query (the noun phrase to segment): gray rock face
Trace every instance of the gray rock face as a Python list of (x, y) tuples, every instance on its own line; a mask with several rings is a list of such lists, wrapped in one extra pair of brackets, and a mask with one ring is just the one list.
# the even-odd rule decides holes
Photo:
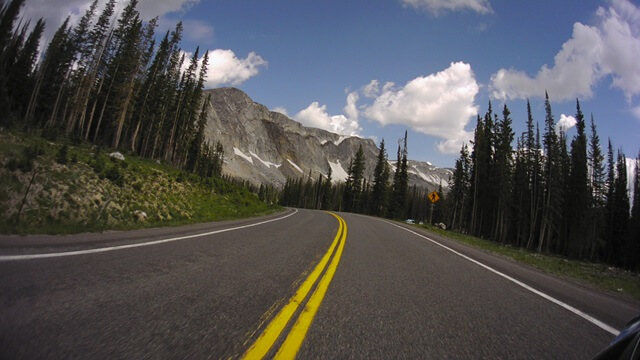
[[(219, 141), (223, 144), (225, 156), (223, 173), (247, 180), (255, 184), (271, 184), (279, 188), (283, 187), (287, 179), (311, 175), (315, 180), (320, 176), (326, 177), (331, 168), (333, 181), (345, 181), (347, 169), (359, 146), (362, 145), (366, 161), (365, 177), (372, 180), (378, 151), (376, 144), (370, 139), (343, 136), (319, 129), (306, 127), (280, 113), (271, 111), (263, 105), (256, 103), (245, 93), (235, 88), (220, 88), (204, 91), (211, 94), (211, 100), (208, 106), (205, 139), (212, 143)], [(451, 170), (437, 168), (425, 162), (409, 161), (409, 177), (410, 185), (431, 189), (437, 188), (441, 182), (446, 189)]]

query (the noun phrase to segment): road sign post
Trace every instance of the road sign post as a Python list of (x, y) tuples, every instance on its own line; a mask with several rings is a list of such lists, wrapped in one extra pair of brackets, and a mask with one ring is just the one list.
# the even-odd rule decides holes
[(431, 226), (432, 222), (432, 219), (434, 210), (434, 206), (436, 202), (440, 200), (440, 198), (437, 192), (436, 191), (432, 191), (432, 192), (428, 194), (428, 198), (430, 199), (431, 203), (430, 210), (429, 223)]

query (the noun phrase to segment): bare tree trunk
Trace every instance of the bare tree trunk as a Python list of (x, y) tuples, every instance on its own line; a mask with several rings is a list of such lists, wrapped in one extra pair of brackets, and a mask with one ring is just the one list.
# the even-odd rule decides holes
[(24, 119), (24, 123), (28, 125), (32, 122), (33, 115), (39, 94), (43, 77), (44, 76), (44, 72), (41, 67), (36, 82), (32, 91), (27, 109), (25, 113)]
[(113, 148), (118, 148), (122, 131), (127, 113), (129, 103), (132, 97), (133, 93), (133, 89), (135, 81), (135, 76), (133, 76), (130, 82), (128, 92), (124, 102), (123, 107), (119, 116), (118, 124), (115, 136), (113, 143)]
[(45, 124), (45, 128), (50, 128), (54, 125), (56, 116), (58, 111), (60, 102), (65, 85), (66, 84), (71, 71), (71, 69), (68, 69), (63, 81), (58, 92), (52, 113), (46, 125)]
[[(115, 81), (115, 77), (111, 79), (111, 83), (109, 86), (98, 120), (94, 134), (93, 141), (95, 144), (99, 132), (102, 121), (107, 103), (111, 93)], [(119, 67), (119, 63), (118, 63), (115, 70), (114, 74), (118, 74), (117, 73)]]
[(84, 140), (87, 141), (89, 136), (94, 115), (99, 97), (104, 81), (104, 77), (102, 77), (99, 84), (98, 88), (96, 92), (91, 111), (90, 112), (88, 122), (84, 136)]

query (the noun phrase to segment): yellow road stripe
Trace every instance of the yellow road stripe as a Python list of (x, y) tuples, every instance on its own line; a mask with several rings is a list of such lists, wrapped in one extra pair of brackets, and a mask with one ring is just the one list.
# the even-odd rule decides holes
[(325, 274), (324, 274), (317, 287), (311, 296), (302, 312), (293, 326), (283, 344), (276, 355), (275, 359), (293, 359), (298, 352), (325, 295), (335, 273), (346, 241), (347, 233), (347, 226), (343, 219), (332, 213), (344, 226), (344, 230), (342, 236), (342, 240), (339, 245), (337, 251), (330, 264)]
[(298, 307), (306, 297), (310, 290), (313, 286), (324, 269), (341, 237), (344, 230), (346, 230), (346, 222), (343, 228), (343, 224), (340, 220), (338, 231), (331, 246), (309, 276), (299, 288), (291, 299), (269, 324), (259, 337), (243, 356), (244, 359), (262, 359), (268, 352), (276, 341)]

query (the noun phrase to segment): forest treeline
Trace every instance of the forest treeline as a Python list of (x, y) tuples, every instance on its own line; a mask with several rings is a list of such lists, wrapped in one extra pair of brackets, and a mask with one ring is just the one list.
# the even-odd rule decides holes
[(60, 135), (70, 139), (123, 150), (148, 158), (161, 160), (176, 167), (205, 176), (221, 176), (223, 153), (221, 144), (209, 144), (204, 137), (208, 99), (202, 99), (208, 63), (208, 51), (200, 58), (199, 47), (188, 60), (180, 47), (183, 27), (179, 22), (172, 31), (167, 31), (157, 46), (155, 39), (158, 17), (146, 22), (142, 20), (137, 9), (138, 0), (131, 0), (116, 18), (114, 13), (117, 0), (108, 0), (103, 9), (98, 9), (98, 1), (94, 0), (75, 26), (71, 26), (69, 18), (59, 27), (48, 44), (40, 44), (45, 25), (45, 19), (39, 19), (34, 25), (19, 16), (25, 0), (0, 1), (0, 106), (3, 110), (0, 114), (0, 126), (31, 132), (41, 132), (43, 136), (53, 139)]
[(562, 128), (558, 131), (549, 100), (546, 94), (544, 128), (540, 129), (533, 119), (529, 102), (527, 108), (526, 130), (516, 139), (516, 150), (512, 147), (514, 136), (510, 111), (505, 104), (501, 116), (494, 113), (490, 104), (483, 118), (478, 116), (472, 147), (463, 146), (452, 177), (446, 203), (446, 218), (451, 227), (462, 232), (516, 246), (539, 251), (564, 255), (570, 258), (587, 259), (635, 270), (640, 270), (640, 153), (636, 159), (632, 200), (628, 190), (627, 159), (622, 149), (614, 150), (610, 139), (604, 154), (592, 115), (588, 125), (576, 99), (576, 134), (569, 142)]
[[(364, 176), (365, 170), (365, 161), (363, 147), (361, 145), (347, 168), (347, 177), (345, 181), (333, 181), (331, 168), (326, 177), (321, 174), (317, 178), (312, 178), (311, 174), (295, 179), (287, 179), (284, 188), (280, 194), (280, 203), (284, 206), (351, 212), (359, 213), (394, 219), (427, 219), (430, 215), (434, 222), (444, 221), (443, 202), (437, 202), (432, 210), (428, 197), (429, 191), (415, 186), (409, 188), (408, 181), (408, 156), (407, 135), (405, 131), (404, 138), (400, 139), (394, 166), (390, 165), (384, 138), (380, 144), (372, 179), (368, 179)], [(444, 194), (441, 185), (437, 190), (439, 194)]]
[(288, 206), (354, 212), (397, 219), (414, 219), (445, 223), (450, 229), (506, 244), (540, 252), (558, 254), (571, 258), (602, 262), (638, 271), (640, 267), (640, 153), (636, 159), (632, 200), (629, 195), (626, 158), (621, 148), (614, 154), (612, 142), (608, 141), (606, 159), (600, 143), (595, 122), (591, 117), (589, 136), (586, 122), (578, 100), (576, 111), (576, 134), (569, 144), (564, 129), (557, 129), (548, 96), (544, 99), (546, 112), (543, 134), (532, 116), (530, 105), (527, 101), (526, 131), (515, 139), (510, 110), (505, 103), (501, 116), (493, 111), (491, 102), (484, 117), (478, 116), (473, 143), (463, 145), (445, 195), (441, 186), (437, 191), (443, 198), (431, 208), (427, 190), (408, 187), (406, 134), (399, 147), (393, 174), (388, 163), (384, 140), (380, 144), (380, 150), (372, 181), (364, 178), (364, 157), (361, 148), (348, 167), (348, 177), (345, 183), (332, 183), (331, 176), (314, 179), (309, 176), (288, 180), (281, 194), (281, 204)]

